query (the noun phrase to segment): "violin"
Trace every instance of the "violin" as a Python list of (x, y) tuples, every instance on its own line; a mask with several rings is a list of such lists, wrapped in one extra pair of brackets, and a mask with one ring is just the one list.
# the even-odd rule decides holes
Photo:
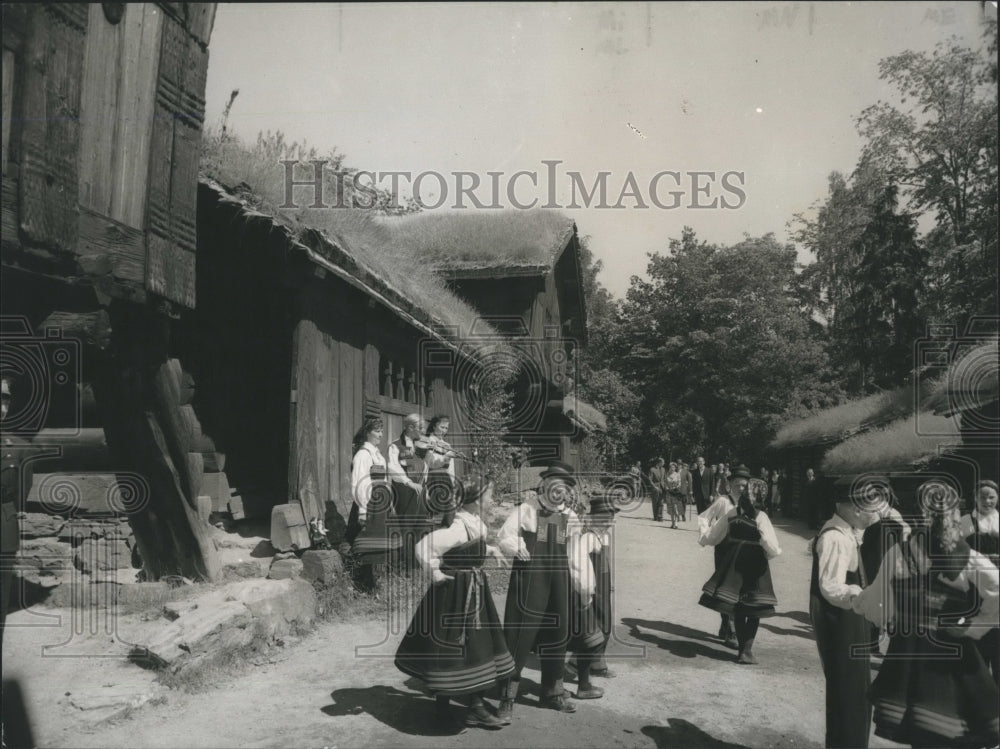
[(449, 443), (439, 439), (431, 442), (427, 437), (422, 437), (414, 440), (414, 448), (418, 450), (430, 451), (448, 458), (456, 458), (467, 461), (474, 462), (476, 459), (452, 448)]

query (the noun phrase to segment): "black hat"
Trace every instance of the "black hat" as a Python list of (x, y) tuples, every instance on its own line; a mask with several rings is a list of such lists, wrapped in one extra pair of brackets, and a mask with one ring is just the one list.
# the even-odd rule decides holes
[(558, 461), (553, 461), (548, 468), (541, 472), (540, 479), (554, 478), (558, 478), (563, 480), (572, 487), (576, 485), (573, 467), (565, 463)]
[(460, 506), (472, 503), (480, 499), (488, 490), (491, 485), (489, 481), (472, 478), (473, 479), (464, 479), (457, 487), (457, 505)]
[(732, 474), (732, 478), (739, 478), (750, 479), (751, 475), (749, 469), (743, 464), (739, 464)]
[(612, 497), (607, 494), (602, 494), (592, 498), (590, 502), (589, 515), (608, 514), (613, 514), (619, 512), (620, 508), (616, 505)]
[(895, 499), (890, 480), (887, 476), (875, 474), (863, 474), (844, 477), (835, 482), (838, 496), (837, 503), (850, 503), (860, 510), (869, 511), (878, 511), (892, 505)]

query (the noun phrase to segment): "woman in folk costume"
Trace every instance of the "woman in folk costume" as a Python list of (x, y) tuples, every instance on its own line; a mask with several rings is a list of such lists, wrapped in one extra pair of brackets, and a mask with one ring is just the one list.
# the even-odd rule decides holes
[[(737, 505), (712, 526), (704, 542), (708, 545), (717, 545), (728, 540), (723, 562), (703, 588), (700, 604), (733, 617), (738, 647), (737, 662), (743, 664), (757, 664), (752, 650), (761, 617), (773, 615), (777, 604), (770, 573), (768, 561), (782, 553), (768, 516), (752, 501), (748, 485), (744, 484)], [(734, 475), (734, 479), (741, 474), (749, 477), (749, 471), (741, 464)]]
[(391, 510), (392, 492), (387, 475), (387, 462), (377, 447), (382, 441), (384, 426), (381, 418), (369, 417), (356, 438), (360, 443), (352, 462), (352, 477), (351, 481), (353, 501), (344, 538), (350, 545), (355, 562), (356, 583), (367, 592), (374, 592), (377, 587), (377, 567), (382, 567), (393, 550), (399, 547), (400, 541), (397, 534), (390, 534), (386, 521)]
[[(995, 566), (1000, 567), (1000, 512), (998, 512), (998, 484), (991, 480), (984, 480), (977, 483), (976, 506), (971, 514), (962, 516), (960, 533), (971, 548), (988, 557)], [(992, 672), (995, 681), (1000, 685), (1000, 629), (993, 628), (977, 642), (981, 654)]]
[[(725, 519), (727, 515), (736, 505), (727, 493), (717, 496), (709, 507), (698, 516), (699, 532), (699, 545), (708, 546), (709, 533), (716, 523)], [(736, 649), (738, 645), (732, 625), (732, 619), (728, 613), (721, 612), (721, 622), (718, 637), (723, 640), (726, 646)], [(727, 548), (727, 538), (714, 546), (714, 569), (717, 573), (722, 566)], [(743, 471), (740, 465), (732, 479), (732, 486), (738, 492), (748, 485), (750, 476), (748, 471)], [(712, 480), (713, 486), (717, 486), (717, 474), (718, 466), (713, 466), (715, 473)]]
[(438, 414), (431, 418), (427, 425), (426, 436), (422, 442), (430, 447), (416, 450), (416, 455), (426, 463), (425, 500), (427, 507), (432, 514), (440, 514), (446, 510), (456, 484), (454, 455), (456, 455), (444, 438), (447, 434), (450, 427), (450, 418), (444, 414)]
[(498, 533), (498, 547), (513, 563), (505, 610), (504, 631), (508, 647), (515, 662), (515, 674), (502, 686), (499, 718), (510, 722), (517, 694), (521, 672), (532, 649), (537, 653), (541, 668), (541, 706), (564, 712), (575, 712), (576, 708), (567, 698), (562, 679), (568, 642), (573, 591), (586, 601), (593, 595), (593, 582), (579, 566), (579, 557), (571, 557), (567, 551), (581, 531), (580, 519), (568, 506), (576, 482), (572, 467), (557, 461), (541, 473), (542, 484), (536, 499), (528, 499), (514, 509)]
[(500, 556), (498, 550), (486, 543), (487, 528), (481, 519), (482, 503), (492, 497), (492, 485), (476, 480), (468, 480), (459, 485), (457, 510), (446, 514), (442, 527), (423, 537), (415, 546), (415, 557), (430, 579), (431, 585), (417, 609), (396, 653), (395, 664), (403, 672), (423, 680), (436, 697), (439, 720), (447, 726), (453, 725), (449, 702), (452, 697), (467, 696), (468, 708), (464, 722), (466, 726), (496, 729), (505, 725), (489, 711), (483, 699), (485, 692), (514, 671), (514, 662), (507, 648), (502, 626), (482, 567), (487, 555)]
[[(610, 637), (613, 622), (612, 613), (613, 583), (610, 535), (618, 509), (611, 496), (600, 496), (591, 500), (589, 513), (585, 519), (586, 528), (575, 540), (569, 553), (576, 557), (576, 567), (593, 578), (594, 597), (587, 601), (575, 593), (570, 648), (576, 655), (576, 668), (578, 675), (577, 699), (595, 699), (603, 696), (603, 688), (592, 686), (590, 676), (610, 678), (615, 675), (607, 668), (604, 655)], [(586, 583), (584, 588), (590, 588), (592, 584)]]
[(852, 483), (838, 499), (834, 515), (825, 523), (812, 544), (812, 573), (810, 591), (810, 614), (826, 683), (825, 708), (826, 716), (825, 747), (851, 748), (868, 746), (871, 729), (871, 703), (869, 698), (871, 654), (877, 635), (867, 620), (852, 609), (853, 604), (870, 579), (866, 574), (865, 556), (862, 547), (865, 530), (877, 522), (888, 506), (891, 493), (887, 479), (873, 477), (864, 482)]
[[(888, 651), (872, 687), (876, 735), (913, 746), (996, 746), (1000, 737), (1000, 692), (973, 642), (997, 626), (1000, 609), (1000, 573), (987, 557), (970, 548), (961, 535), (958, 493), (942, 481), (932, 479), (917, 489), (924, 522), (914, 527), (908, 541), (889, 548), (875, 582), (859, 594), (852, 607), (876, 624), (892, 623)], [(981, 602), (977, 613), (971, 616), (975, 595)]]

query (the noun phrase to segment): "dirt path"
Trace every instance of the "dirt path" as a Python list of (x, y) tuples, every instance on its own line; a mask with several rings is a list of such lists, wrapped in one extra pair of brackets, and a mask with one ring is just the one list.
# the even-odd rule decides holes
[[(718, 629), (718, 615), (697, 605), (700, 588), (711, 572), (712, 552), (697, 545), (693, 520), (677, 531), (650, 521), (641, 510), (631, 517), (621, 517), (616, 533), (616, 603), (618, 623), (613, 646), (615, 679), (600, 681), (608, 690), (601, 700), (578, 702), (575, 716), (537, 708), (538, 671), (528, 667), (522, 682), (523, 703), (516, 706), (514, 725), (497, 732), (471, 730), (460, 736), (440, 736), (432, 729), (433, 702), (392, 665), (392, 656), (406, 622), (396, 622), (387, 634), (384, 623), (322, 625), (315, 633), (283, 649), (276, 657), (210, 692), (190, 695), (174, 692), (116, 722), (88, 728), (66, 717), (64, 693), (80, 680), (129, 681), (139, 690), (148, 686), (149, 676), (129, 664), (82, 657), (57, 669), (39, 662), (37, 654), (19, 651), (4, 672), (25, 675), (40, 745), (57, 747), (328, 747), (391, 746), (424, 747), (804, 747), (823, 745), (823, 678), (807, 617), (809, 560), (803, 526), (787, 520), (775, 523), (784, 554), (771, 564), (779, 604), (779, 615), (763, 621), (755, 649), (760, 665), (742, 667), (712, 634)], [(873, 738), (872, 747), (896, 746)]]

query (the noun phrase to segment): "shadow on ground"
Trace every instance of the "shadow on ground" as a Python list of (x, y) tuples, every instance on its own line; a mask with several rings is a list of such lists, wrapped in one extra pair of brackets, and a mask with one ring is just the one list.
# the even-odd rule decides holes
[[(621, 621), (630, 627), (630, 636), (638, 640), (652, 644), (680, 658), (690, 658), (703, 657), (715, 660), (729, 662), (735, 659), (733, 651), (724, 648), (718, 640), (698, 630), (669, 622), (625, 618)], [(653, 634), (639, 632), (639, 626), (689, 639), (672, 639)], [(711, 642), (716, 646), (710, 647), (699, 642), (691, 642), (690, 639)]]
[(642, 733), (651, 738), (655, 742), (657, 749), (661, 749), (681, 747), (695, 747), (701, 749), (747, 749), (745, 745), (733, 743), (717, 739), (690, 722), (679, 718), (675, 718), (667, 720), (668, 726), (653, 725), (642, 727)]

